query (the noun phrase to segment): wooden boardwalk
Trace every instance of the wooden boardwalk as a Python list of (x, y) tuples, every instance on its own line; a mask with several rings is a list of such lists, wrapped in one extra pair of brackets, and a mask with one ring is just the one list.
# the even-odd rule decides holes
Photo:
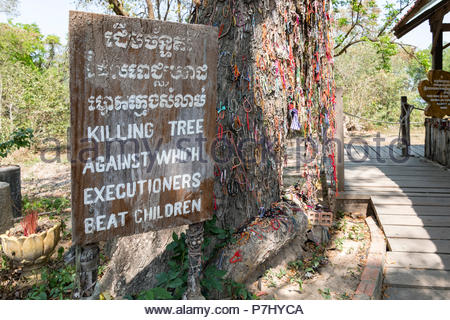
[(418, 145), (411, 147), (411, 152), (414, 156), (405, 161), (396, 147), (386, 146), (378, 148), (372, 146), (348, 145), (345, 155), (345, 194), (359, 194), (371, 197), (375, 213), (386, 236), (388, 246), (384, 280), (385, 292), (384, 299), (450, 299), (450, 172), (422, 158), (423, 154), (423, 146)]

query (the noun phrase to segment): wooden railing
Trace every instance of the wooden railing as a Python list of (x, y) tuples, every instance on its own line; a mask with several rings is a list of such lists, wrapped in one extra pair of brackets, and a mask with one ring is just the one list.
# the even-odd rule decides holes
[(450, 119), (427, 118), (425, 121), (426, 134), (425, 135), (425, 157), (431, 160), (439, 163), (449, 168), (450, 168)]

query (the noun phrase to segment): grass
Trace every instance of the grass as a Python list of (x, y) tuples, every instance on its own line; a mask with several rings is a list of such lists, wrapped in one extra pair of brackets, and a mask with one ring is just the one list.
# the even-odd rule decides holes
[(329, 300), (331, 299), (331, 295), (330, 290), (329, 288), (324, 288), (326, 289), (321, 290), (323, 289), (318, 289), (318, 291), (322, 296), (324, 299)]
[(278, 279), (282, 279), (287, 273), (285, 269), (283, 268), (282, 267), (276, 275)]
[(27, 196), (24, 196), (22, 202), (24, 211), (32, 210), (40, 213), (45, 212), (49, 212), (59, 214), (66, 209), (70, 208), (71, 204), (69, 199), (62, 197), (46, 197), (36, 198), (32, 199)]
[(344, 250), (343, 249), (344, 238), (336, 238), (334, 242), (337, 250), (340, 251)]

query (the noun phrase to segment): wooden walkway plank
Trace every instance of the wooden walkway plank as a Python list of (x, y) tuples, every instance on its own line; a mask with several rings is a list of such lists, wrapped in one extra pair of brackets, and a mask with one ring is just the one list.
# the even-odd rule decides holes
[(387, 252), (386, 266), (392, 268), (399, 268), (422, 269), (450, 270), (450, 254), (419, 253), (401, 252)]
[(391, 151), (391, 152), (397, 156), (402, 156), (402, 151), (400, 150), (401, 149), (395, 146), (389, 145), (388, 147)]
[[(406, 175), (411, 175), (411, 170), (406, 166), (394, 166), (382, 165), (380, 164), (376, 166), (354, 166), (345, 168), (346, 172), (357, 172), (362, 173), (371, 172), (384, 174), (389, 175), (401, 174), (403, 175), (408, 174)], [(414, 172), (415, 174), (419, 173), (419, 174), (431, 172), (437, 172), (445, 174), (450, 175), (450, 171), (436, 166), (432, 166), (428, 165), (429, 166), (419, 166)]]
[(392, 251), (397, 252), (414, 252), (433, 253), (437, 253), (450, 254), (450, 240), (438, 240), (416, 239), (390, 238), (389, 237), (388, 244)]
[(394, 183), (398, 186), (399, 185), (409, 184), (417, 186), (421, 186), (422, 183), (435, 185), (435, 187), (440, 186), (449, 188), (450, 184), (450, 179), (449, 181), (445, 181), (442, 176), (433, 176), (411, 177), (402, 176), (396, 177), (391, 176), (388, 178), (384, 176), (374, 176), (376, 177), (364, 176), (359, 178), (359, 181), (347, 183), (347, 185), (372, 185), (379, 188)]
[(365, 157), (369, 159), (370, 159), (369, 151), (369, 147), (368, 146), (353, 144), (352, 146), (356, 151), (359, 155), (359, 158), (361, 158)]
[(424, 157), (424, 145), (411, 145), (410, 148), (413, 154), (419, 157)]
[(386, 285), (401, 287), (426, 288), (433, 289), (450, 289), (450, 271), (442, 270), (413, 270), (405, 268), (396, 268), (386, 267), (384, 283)]
[(390, 167), (390, 168), (395, 167), (403, 167), (405, 166), (417, 168), (422, 168), (430, 166), (430, 163), (420, 160), (416, 158), (410, 158), (406, 160), (400, 158), (390, 159), (385, 159), (381, 162), (375, 159), (371, 159), (361, 160), (365, 158), (360, 158), (356, 157), (350, 158), (346, 161), (345, 166), (349, 168), (358, 167), (362, 167), (366, 166), (371, 167), (377, 167), (381, 168)]
[(353, 161), (357, 161), (357, 162), (369, 160), (368, 156), (367, 155), (364, 151), (364, 150), (358, 148), (353, 145), (346, 145), (344, 155), (348, 161), (353, 162)]
[(348, 194), (359, 195), (357, 194), (365, 195), (369, 194), (373, 196), (395, 196), (418, 197), (425, 197), (446, 198), (450, 197), (448, 193), (427, 193), (407, 192), (403, 192), (398, 188), (392, 188), (377, 190), (373, 190), (373, 191), (361, 188), (351, 188), (346, 188), (345, 191)]
[(398, 192), (405, 193), (419, 193), (425, 196), (436, 194), (446, 194), (448, 197), (450, 193), (450, 188), (426, 188), (426, 189), (418, 187), (404, 188), (394, 187), (388, 188), (376, 187), (354, 186), (347, 186), (344, 192), (355, 192), (360, 191), (365, 193), (370, 192), (386, 192), (390, 191), (400, 193)]
[(443, 206), (422, 206), (416, 205), (412, 206), (400, 205), (378, 204), (374, 207), (378, 215), (405, 215), (428, 216), (445, 216), (450, 215), (450, 208)]
[(382, 187), (387, 188), (413, 188), (419, 186), (423, 189), (428, 188), (443, 188), (447, 189), (450, 188), (450, 181), (442, 181), (438, 182), (428, 181), (416, 181), (412, 180), (408, 181), (393, 181), (389, 179), (385, 179), (378, 181), (365, 181), (362, 179), (358, 180), (350, 181), (349, 180), (345, 181), (345, 186), (353, 188), (357, 187), (380, 188)]
[(388, 205), (389, 204), (396, 205), (419, 206), (441, 206), (448, 207), (450, 212), (450, 197), (446, 199), (430, 197), (398, 197), (394, 196), (388, 197), (383, 197), (376, 196), (372, 197), (372, 203), (376, 206), (380, 204)]
[(369, 145), (369, 150), (368, 148), (369, 156), (372, 159), (382, 159), (382, 157), (378, 149), (378, 152), (376, 148), (376, 147)]
[(378, 215), (378, 219), (383, 226), (391, 225), (404, 226), (412, 226), (443, 227), (450, 227), (450, 216), (425, 216), (393, 215), (387, 214), (389, 215)]
[(389, 152), (389, 148), (386, 146), (380, 146), (379, 151), (379, 155), (380, 153), (381, 158), (387, 159), (391, 157), (391, 154)]
[(450, 178), (450, 174), (443, 172), (439, 170), (422, 170), (421, 172), (415, 171), (416, 176), (412, 176), (410, 171), (398, 172), (387, 173), (380, 170), (345, 170), (345, 175), (347, 179), (373, 179), (386, 177), (387, 174), (391, 180), (402, 179), (413, 179), (419, 177), (419, 175), (426, 177), (435, 178), (435, 177), (443, 179), (447, 177)]
[(424, 151), (423, 145), (411, 145), (410, 150), (411, 157), (402, 158), (400, 149), (393, 145), (378, 147), (374, 145), (366, 146), (355, 144), (347, 146), (348, 152), (345, 164), (345, 191), (340, 199), (347, 200), (357, 199), (362, 200), (371, 200), (375, 213), (385, 234), (390, 252), (387, 252), (387, 257), (384, 283), (387, 287), (385, 299), (450, 299), (450, 171), (422, 158)]
[(442, 240), (450, 240), (450, 228), (446, 227), (429, 227), (409, 226), (383, 225), (383, 229), (387, 238), (396, 238), (419, 239)]

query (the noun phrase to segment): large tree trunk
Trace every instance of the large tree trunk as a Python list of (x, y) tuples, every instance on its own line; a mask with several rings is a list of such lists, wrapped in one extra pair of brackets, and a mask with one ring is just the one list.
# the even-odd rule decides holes
[[(319, 178), (320, 160), (331, 154), (331, 148), (322, 148), (321, 144), (332, 138), (333, 115), (334, 85), (331, 66), (333, 45), (330, 41), (330, 4), (328, 0), (304, 0), (296, 1), (274, 0), (221, 1), (205, 1), (197, 8), (193, 19), (195, 23), (216, 25), (219, 29), (218, 102), (217, 109), (221, 110), (217, 122), (218, 133), (215, 154), (217, 160), (214, 190), (217, 220), (219, 225), (228, 229), (236, 229), (248, 219), (261, 213), (262, 208), (268, 208), (279, 199), (285, 150), (284, 141), (291, 123), (288, 119), (293, 109), (298, 110), (298, 122), (293, 122), (306, 139), (308, 153), (314, 153), (314, 161), (305, 167), (306, 179), (305, 196), (313, 199), (317, 192), (316, 186)], [(109, 270), (105, 276), (105, 289), (111, 288), (113, 294), (135, 293), (156, 284), (155, 275), (167, 268), (164, 262), (168, 255), (163, 249), (170, 241), (171, 229), (119, 239)]]

